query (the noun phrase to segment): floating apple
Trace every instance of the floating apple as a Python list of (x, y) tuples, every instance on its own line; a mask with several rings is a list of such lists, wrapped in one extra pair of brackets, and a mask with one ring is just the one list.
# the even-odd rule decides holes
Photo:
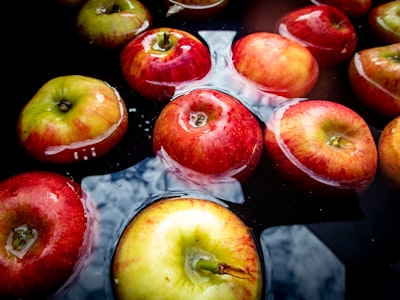
[(377, 114), (387, 117), (395, 117), (400, 115), (400, 43), (387, 45), (365, 49), (356, 52), (350, 62), (348, 72), (349, 82), (356, 97), (364, 104)]
[(254, 32), (241, 37), (232, 44), (231, 57), (233, 65), (237, 72), (247, 79), (256, 84), (260, 90), (288, 98), (304, 97), (314, 88), (319, 76), (319, 69), (317, 61), (308, 49), (299, 43), (281, 35), (276, 33), (266, 32)]
[(81, 8), (78, 14), (76, 23), (78, 34), (82, 39), (91, 45), (103, 48), (112, 49), (120, 49), (129, 41), (136, 36), (144, 31), (149, 29), (152, 25), (152, 17), (150, 12), (142, 2), (137, 0), (88, 0)]
[(389, 122), (384, 128), (380, 136), (378, 146), (378, 150), (380, 165), (379, 164), (380, 170), (386, 182), (392, 187), (400, 191), (400, 115)]
[(388, 1), (390, 2), (383, 3), (376, 6), (369, 12), (368, 19), (368, 25), (371, 31), (380, 42), (387, 44), (400, 43), (400, 1)]
[(233, 177), (239, 180), (243, 181), (249, 178), (258, 165), (262, 152), (263, 143), (262, 130), (257, 120), (249, 110), (237, 99), (225, 93), (211, 89), (197, 89), (176, 97), (163, 108), (156, 121), (153, 131), (153, 149), (155, 154), (161, 151), (166, 152), (169, 157), (183, 166), (191, 170), (216, 177)]
[(112, 266), (112, 280), (116, 299), (120, 300), (143, 299), (141, 300), (166, 299), (182, 300), (187, 299), (198, 300), (219, 299), (241, 299), (246, 300), (261, 299), (263, 280), (261, 263), (254, 239), (249, 229), (237, 215), (227, 208), (213, 201), (193, 198), (167, 198), (156, 202), (145, 208), (134, 217), (123, 233), (115, 250)]
[(190, 20), (197, 19), (195, 20), (210, 18), (215, 16), (222, 12), (228, 4), (229, 0), (163, 0), (164, 4), (168, 9), (166, 15), (168, 17), (175, 15), (177, 15), (182, 18)]
[(0, 282), (0, 299), (45, 299), (56, 292), (70, 280), (78, 275), (90, 253), (94, 232), (92, 232), (93, 216), (89, 214), (89, 205), (80, 185), (61, 174), (39, 171), (27, 171), (5, 179), (0, 184)]
[(347, 15), (348, 17), (356, 19), (364, 16), (367, 15), (373, 4), (373, 0), (311, 0), (311, 2), (318, 5), (319, 4), (330, 5), (335, 7), (339, 9)]
[(163, 101), (170, 100), (174, 95), (177, 86), (200, 79), (207, 75), (211, 68), (211, 56), (208, 47), (200, 40), (191, 33), (173, 28), (162, 27), (146, 31), (129, 42), (123, 49), (120, 58), (120, 62), (123, 74), (130, 87), (144, 97), (154, 101)]
[(50, 163), (64, 164), (84, 161), (102, 156), (111, 150), (122, 138), (127, 130), (128, 122), (128, 116), (125, 104), (116, 89), (105, 82), (95, 78), (77, 75), (68, 75), (54, 78), (45, 83), (25, 105), (21, 112), (18, 120), (17, 133), (21, 146), (26, 150), (28, 154), (39, 161)]
[[(361, 192), (366, 190), (376, 175), (378, 155), (375, 142), (368, 126), (361, 116), (349, 108), (341, 104), (326, 100), (305, 100), (303, 101), (293, 101), (278, 108), (268, 121), (264, 136), (264, 144), (269, 160), (283, 179), (302, 191), (311, 191), (317, 195), (324, 193), (324, 197), (331, 195), (336, 195), (343, 191)], [(336, 191), (339, 193), (327, 193), (327, 191)]]
[(282, 35), (298, 42), (307, 48), (314, 56), (317, 60), (320, 67), (325, 68), (333, 67), (350, 59), (356, 50), (358, 40), (356, 31), (348, 17), (341, 11), (333, 6), (325, 5), (309, 5), (292, 10), (288, 12), (279, 19), (276, 25), (277, 32)]

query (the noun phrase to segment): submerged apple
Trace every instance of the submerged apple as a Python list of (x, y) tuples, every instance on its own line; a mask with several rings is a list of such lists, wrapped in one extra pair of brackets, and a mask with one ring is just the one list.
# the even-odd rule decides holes
[(263, 282), (262, 267), (256, 245), (251, 232), (239, 217), (227, 208), (213, 201), (193, 198), (167, 198), (156, 202), (145, 208), (135, 216), (125, 229), (115, 249), (112, 266), (112, 281), (116, 300), (131, 300), (135, 299), (150, 300), (156, 299), (193, 300), (229, 299), (252, 300), (261, 300)]
[(400, 1), (396, 0), (397, 1), (391, 1), (377, 5), (370, 12), (368, 16), (368, 25), (371, 31), (380, 42), (387, 44), (400, 43)]

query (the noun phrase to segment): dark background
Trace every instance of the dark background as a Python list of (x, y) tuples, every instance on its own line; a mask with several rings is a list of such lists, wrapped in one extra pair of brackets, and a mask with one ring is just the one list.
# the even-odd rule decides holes
[[(78, 181), (87, 176), (120, 171), (135, 164), (152, 155), (151, 148), (151, 128), (162, 107), (143, 100), (127, 86), (120, 71), (119, 52), (95, 49), (80, 41), (76, 34), (75, 21), (77, 9), (64, 7), (53, 1), (22, 1), (5, 7), (2, 14), (9, 14), (9, 18), (2, 19), (4, 32), (2, 40), (3, 56), (3, 89), (1, 126), (2, 130), (2, 150), (0, 180), (23, 171), (34, 170), (49, 170), (64, 174)], [(242, 205), (231, 206), (254, 230), (259, 237), (263, 229), (279, 225), (306, 224), (338, 257), (346, 265), (346, 294), (348, 299), (400, 299), (400, 214), (399, 195), (388, 189), (378, 173), (370, 188), (365, 192), (350, 199), (311, 199), (292, 190), (285, 185), (280, 184), (279, 179), (265, 171), (263, 157), (260, 165), (253, 177), (242, 186), (247, 202)], [(69, 74), (77, 74), (95, 77), (105, 80), (119, 91), (127, 106), (137, 110), (129, 112), (129, 129), (120, 144), (104, 157), (75, 165), (46, 165), (35, 161), (26, 155), (18, 145), (15, 132), (18, 115), (23, 106), (45, 82), (54, 77)], [(277, 18), (288, 9), (312, 3), (307, 1), (232, 1), (224, 12), (215, 19), (199, 21), (185, 21), (174, 18), (166, 20), (161, 1), (142, 1), (150, 10), (153, 17), (153, 27), (166, 26), (183, 29), (195, 34), (200, 29), (237, 30), (238, 36), (255, 31), (272, 31)], [(322, 71), (318, 84), (308, 98), (327, 99), (345, 104), (358, 112), (369, 124), (376, 139), (389, 120), (380, 117), (364, 107), (354, 98), (347, 83), (346, 64), (336, 69)], [(378, 45), (366, 28), (365, 19), (354, 21), (359, 37), (359, 49)]]

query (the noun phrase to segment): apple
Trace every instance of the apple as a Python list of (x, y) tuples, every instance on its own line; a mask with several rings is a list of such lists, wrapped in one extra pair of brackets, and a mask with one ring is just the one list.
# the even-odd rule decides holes
[(276, 33), (266, 32), (254, 32), (240, 37), (232, 43), (231, 58), (234, 69), (246, 79), (255, 84), (260, 90), (281, 96), (289, 98), (305, 97), (314, 87), (319, 77), (319, 67), (317, 61), (308, 49), (299, 43), (281, 35)]
[(179, 300), (187, 299), (198, 300), (219, 299), (241, 299), (246, 300), (261, 299), (263, 282), (262, 269), (258, 252), (253, 236), (249, 229), (237, 215), (223, 205), (209, 200), (194, 198), (166, 198), (152, 203), (137, 214), (126, 227), (116, 247), (112, 264), (112, 278), (114, 294), (117, 300), (145, 299), (170, 299)]
[(88, 0), (79, 10), (76, 22), (77, 32), (81, 39), (91, 45), (112, 50), (122, 48), (126, 43), (139, 34), (149, 29), (152, 25), (152, 15), (145, 5), (141, 2), (137, 0)]
[(196, 81), (205, 77), (211, 69), (211, 55), (207, 46), (199, 39), (189, 32), (177, 29), (165, 27), (161, 27), (148, 30), (138, 36), (129, 42), (122, 50), (120, 57), (120, 63), (123, 75), (131, 88), (145, 98), (154, 101), (164, 102), (170, 100), (175, 94), (177, 88), (181, 85)]
[(356, 50), (358, 39), (356, 31), (348, 17), (341, 11), (333, 6), (325, 5), (310, 5), (291, 10), (284, 15), (277, 21), (276, 28), (277, 32), (282, 35), (298, 42), (307, 48), (313, 54), (321, 68), (327, 68), (334, 67), (350, 59)]
[(377, 169), (377, 162), (378, 158), (376, 145), (369, 127), (362, 117), (348, 107), (336, 102), (325, 100), (305, 100), (301, 101), (291, 101), (277, 108), (268, 121), (264, 134), (264, 147), (267, 154), (268, 160), (283, 180), (291, 184), (300, 191), (311, 192), (316, 195), (323, 194), (324, 198), (341, 194), (350, 194), (365, 191), (374, 179)]
[(23, 149), (36, 160), (47, 163), (63, 164), (79, 162), (103, 156), (119, 143), (128, 128), (128, 116), (125, 104), (118, 91), (107, 83), (99, 79), (80, 75), (67, 75), (53, 78), (46, 82), (25, 105), (19, 115), (17, 126), (17, 133), (18, 139)]
[(0, 275), (0, 299), (45, 299), (59, 291), (68, 283), (77, 278), (86, 261), (90, 255), (94, 234), (92, 227), (95, 217), (90, 211), (90, 199), (86, 197), (78, 183), (63, 175), (46, 171), (26, 171), (7, 178), (0, 183), (0, 267), (2, 271)]
[(400, 192), (400, 115), (393, 119), (385, 126), (380, 135), (378, 144), (379, 164), (380, 171), (383, 176), (385, 181), (392, 187)]
[(348, 77), (351, 88), (357, 99), (377, 114), (386, 117), (392, 118), (400, 115), (400, 43), (386, 45), (363, 49), (356, 52), (350, 62), (348, 70)]
[(400, 1), (391, 1), (384, 3), (380, 4), (374, 7), (369, 13), (367, 23), (368, 21), (368, 26), (371, 31), (380, 42), (387, 44), (400, 43)]
[(167, 8), (166, 16), (168, 17), (176, 15), (184, 19), (191, 20), (196, 20), (209, 18), (214, 17), (221, 13), (229, 3), (229, 0), (163, 0), (164, 4)]
[(242, 181), (247, 180), (257, 167), (262, 154), (263, 142), (262, 128), (252, 112), (237, 99), (223, 92), (212, 89), (203, 88), (190, 91), (175, 98), (164, 107), (156, 120), (153, 130), (153, 150), (156, 156), (159, 152), (164, 152), (174, 161), (186, 168), (216, 178), (225, 178), (232, 177)]
[(311, 2), (317, 5), (330, 5), (335, 7), (339, 9), (349, 17), (353, 19), (357, 19), (367, 15), (373, 4), (373, 0), (311, 0)]

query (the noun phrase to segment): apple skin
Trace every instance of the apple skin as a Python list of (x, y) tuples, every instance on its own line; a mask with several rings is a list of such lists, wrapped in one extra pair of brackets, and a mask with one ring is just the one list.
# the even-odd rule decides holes
[(321, 68), (331, 68), (350, 59), (354, 53), (356, 49), (358, 41), (357, 33), (350, 20), (343, 12), (333, 6), (325, 5), (309, 5), (292, 10), (288, 12), (279, 19), (276, 25), (277, 32), (282, 35), (298, 42), (307, 48), (313, 54)]
[[(116, 299), (120, 300), (143, 299), (170, 299), (179, 300), (187, 299), (198, 300), (218, 299), (222, 300), (229, 299), (261, 299), (263, 282), (262, 267), (255, 242), (249, 229), (236, 214), (220, 204), (209, 200), (193, 198), (166, 198), (153, 203), (146, 207), (135, 216), (125, 229), (115, 250), (112, 268), (112, 280)], [(192, 264), (201, 257), (223, 262), (248, 272), (243, 279), (228, 275), (220, 275), (196, 269)]]
[(214, 17), (221, 13), (225, 9), (229, 2), (229, 0), (163, 0), (164, 5), (168, 8), (166, 14), (167, 17), (176, 16), (186, 20), (202, 20)]
[(400, 43), (400, 1), (392, 1), (380, 4), (372, 8), (372, 9), (369, 13), (367, 22), (369, 27), (371, 31), (380, 42), (387, 44)]
[(319, 67), (316, 60), (309, 50), (299, 43), (281, 35), (276, 33), (266, 32), (254, 32), (241, 37), (232, 43), (231, 57), (233, 66), (238, 73), (255, 84), (260, 90), (281, 96), (289, 98), (305, 97), (314, 87), (319, 77)]
[(81, 39), (91, 45), (102, 48), (114, 50), (120, 49), (133, 38), (151, 27), (153, 22), (151, 13), (141, 1), (135, 0), (88, 0), (79, 10), (76, 22), (77, 32)]
[(264, 132), (264, 147), (269, 161), (274, 167), (283, 180), (292, 184), (298, 191), (310, 192), (318, 196), (322, 194), (326, 197), (365, 191), (374, 179), (377, 169), (377, 147), (367, 123), (356, 112), (341, 104), (326, 100), (305, 100), (303, 101), (294, 101), (278, 108), (271, 117)]
[(335, 7), (339, 9), (349, 17), (353, 19), (357, 19), (367, 15), (371, 8), (373, 4), (373, 0), (311, 0), (311, 2), (317, 5), (330, 5)]
[(241, 181), (247, 180), (257, 167), (262, 154), (263, 142), (262, 129), (256, 118), (245, 106), (232, 96), (217, 90), (209, 89), (197, 89), (177, 97), (167, 104), (160, 113), (155, 123), (153, 131), (153, 150), (156, 156), (160, 151), (166, 152), (170, 158), (188, 169), (217, 178), (233, 177)]
[(350, 62), (348, 70), (348, 77), (351, 88), (356, 97), (364, 104), (377, 114), (386, 117), (392, 118), (400, 115), (400, 43), (387, 45), (364, 49), (356, 52)]
[[(83, 262), (90, 254), (90, 237), (94, 233), (89, 231), (89, 215), (87, 215), (86, 197), (78, 183), (63, 175), (51, 172), (37, 171), (19, 173), (2, 181), (0, 185), (0, 265), (1, 271), (0, 299), (45, 299), (56, 292), (69, 280), (78, 274)], [(24, 248), (15, 252), (11, 250), (13, 246), (8, 241), (13, 231), (22, 225), (26, 225), (30, 230), (36, 231), (37, 236), (32, 245), (26, 249), (26, 253), (22, 253)]]
[(385, 181), (388, 185), (390, 187), (394, 190), (400, 191), (400, 115), (391, 120), (383, 129), (379, 138), (378, 146), (379, 162), (380, 173), (382, 174)]
[(120, 63), (123, 75), (131, 88), (147, 99), (155, 101), (165, 102), (169, 100), (174, 96), (177, 86), (201, 79), (207, 75), (211, 69), (211, 55), (207, 46), (195, 36), (188, 32), (177, 29), (164, 27), (148, 30), (130, 41), (123, 49), (120, 56)]
[(45, 163), (60, 164), (76, 163), (103, 156), (119, 143), (128, 128), (128, 113), (124, 102), (115, 89), (102, 80), (90, 77), (78, 75), (67, 75), (54, 78), (45, 83), (25, 105), (20, 113), (17, 125), (17, 135), (22, 148), (30, 155), (37, 160)]

